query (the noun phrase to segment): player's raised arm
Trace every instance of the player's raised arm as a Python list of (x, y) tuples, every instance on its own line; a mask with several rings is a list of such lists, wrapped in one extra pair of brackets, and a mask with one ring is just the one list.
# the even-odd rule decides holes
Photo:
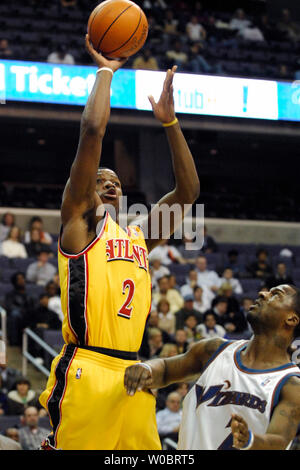
[(102, 201), (95, 201), (96, 176), (100, 161), (102, 142), (110, 115), (110, 91), (113, 74), (118, 69), (124, 64), (125, 60), (108, 60), (99, 53), (97, 53), (91, 44), (88, 35), (86, 35), (86, 46), (87, 50), (99, 68), (107, 68), (97, 73), (95, 82), (83, 112), (80, 127), (80, 137), (76, 156), (71, 168), (70, 176), (64, 192), (62, 208), (62, 221), (64, 226), (71, 218), (80, 216), (87, 211), (93, 208), (96, 202), (100, 203)]
[[(171, 153), (173, 168), (175, 179), (175, 185), (174, 189), (160, 200), (153, 209), (145, 223), (147, 227), (144, 226), (147, 237), (146, 243), (149, 251), (159, 244), (162, 240), (170, 237), (181, 223), (184, 217), (184, 205), (192, 205), (198, 197), (200, 192), (200, 184), (192, 155), (181, 129), (175, 114), (173, 92), (173, 79), (177, 67), (175, 66), (168, 70), (164, 81), (163, 88), (159, 101), (156, 103), (153, 97), (149, 95), (149, 99), (156, 119), (164, 125)], [(169, 226), (165, 227), (161, 214), (159, 216), (161, 206), (165, 205), (169, 207), (174, 207), (174, 204), (178, 205), (180, 214), (171, 217)]]
[(161, 359), (153, 359), (143, 363), (139, 363), (129, 367), (125, 370), (124, 383), (125, 387), (129, 395), (134, 395), (136, 391), (139, 391), (145, 388), (153, 388), (153, 389), (166, 387), (170, 384), (189, 380), (200, 374), (205, 364), (222, 344), (227, 342), (222, 339), (212, 339), (202, 340), (194, 344), (188, 352), (171, 358)]
[(271, 421), (265, 434), (261, 435), (252, 433), (244, 419), (238, 415), (233, 415), (231, 425), (234, 440), (233, 441), (233, 446), (239, 449), (244, 448), (251, 450), (285, 450), (291, 441), (295, 438), (300, 421), (300, 377), (291, 377), (287, 383), (283, 388), (281, 394), (281, 398), (273, 413)]

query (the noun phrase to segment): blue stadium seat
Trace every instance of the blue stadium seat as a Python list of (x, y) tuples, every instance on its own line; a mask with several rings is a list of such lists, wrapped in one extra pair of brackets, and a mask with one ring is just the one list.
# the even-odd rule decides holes
[(245, 293), (257, 291), (258, 292), (262, 285), (262, 281), (257, 279), (240, 279), (240, 282), (242, 286)]
[(3, 433), (4, 433), (7, 428), (11, 427), (15, 427), (19, 428), (21, 425), (21, 420), (19, 415), (1, 415), (0, 418), (0, 432)]

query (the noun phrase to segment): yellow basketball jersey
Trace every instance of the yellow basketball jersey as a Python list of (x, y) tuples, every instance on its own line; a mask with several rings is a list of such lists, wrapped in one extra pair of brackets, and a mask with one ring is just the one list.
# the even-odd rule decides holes
[(66, 343), (70, 343), (135, 352), (139, 350), (141, 344), (147, 318), (151, 305), (151, 279), (149, 271), (148, 253), (143, 233), (138, 226), (129, 226), (124, 230), (106, 213), (101, 230), (95, 239), (80, 254), (72, 255), (63, 252), (59, 240), (58, 250), (58, 262), (61, 291), (61, 301), (64, 318), (62, 328), (63, 337)]

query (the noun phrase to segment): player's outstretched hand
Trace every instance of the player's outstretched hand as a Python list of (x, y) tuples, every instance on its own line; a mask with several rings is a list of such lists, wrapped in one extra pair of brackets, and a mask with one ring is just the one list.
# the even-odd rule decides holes
[(97, 52), (94, 48), (90, 41), (89, 35), (87, 34), (86, 33), (85, 42), (87, 51), (91, 57), (98, 66), (99, 68), (102, 67), (108, 67), (114, 72), (120, 68), (125, 64), (128, 59), (126, 58), (117, 60), (113, 60), (105, 58), (102, 54)]
[(232, 415), (231, 428), (233, 436), (233, 447), (239, 449), (245, 446), (246, 446), (247, 443), (249, 439), (249, 433), (248, 426), (246, 422), (240, 415), (234, 414)]
[(152, 382), (152, 374), (150, 370), (141, 364), (140, 363), (129, 367), (125, 369), (124, 384), (128, 395), (132, 396), (137, 392), (135, 391), (140, 391), (145, 388), (151, 388)]
[(163, 86), (163, 90), (160, 97), (159, 101), (156, 103), (152, 95), (148, 96), (148, 98), (151, 104), (154, 114), (157, 119), (163, 123), (167, 123), (171, 122), (176, 118), (175, 113), (174, 105), (173, 88), (173, 80), (175, 73), (177, 69), (177, 66), (173, 66), (171, 70), (170, 68), (167, 72)]

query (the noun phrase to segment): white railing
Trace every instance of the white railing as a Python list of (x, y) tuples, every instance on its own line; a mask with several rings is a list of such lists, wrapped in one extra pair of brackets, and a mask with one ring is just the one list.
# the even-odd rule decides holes
[(162, 442), (162, 449), (164, 450), (168, 450), (171, 446), (171, 448), (176, 450), (177, 448), (177, 443), (171, 439), (169, 438), (164, 438)]
[(50, 371), (37, 361), (36, 358), (31, 355), (28, 351), (28, 337), (32, 337), (30, 338), (37, 343), (48, 353), (53, 357), (57, 356), (58, 353), (30, 329), (26, 328), (23, 332), (22, 349), (23, 360), (22, 361), (22, 372), (23, 376), (27, 376), (27, 371), (28, 361), (32, 363), (35, 367), (48, 377), (50, 373)]
[(0, 306), (1, 327), (0, 332), (1, 338), (4, 343), (7, 344), (7, 317), (6, 310)]

